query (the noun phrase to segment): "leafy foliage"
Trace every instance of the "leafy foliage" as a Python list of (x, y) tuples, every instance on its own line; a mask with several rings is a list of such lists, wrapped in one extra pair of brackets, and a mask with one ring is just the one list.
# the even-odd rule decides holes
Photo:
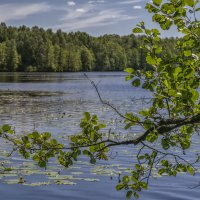
[[(9, 141), (13, 144), (13, 150), (18, 152), (26, 158), (30, 157), (37, 162), (40, 167), (46, 167), (50, 158), (56, 157), (62, 166), (68, 167), (78, 160), (79, 155), (83, 154), (87, 156), (93, 165), (97, 159), (106, 160), (109, 158), (108, 153), (111, 147), (122, 145), (138, 145), (140, 148), (137, 155), (137, 163), (132, 170), (131, 174), (125, 175), (116, 187), (117, 191), (123, 189), (127, 191), (127, 198), (135, 197), (139, 199), (139, 192), (148, 189), (149, 180), (152, 175), (152, 170), (156, 170), (161, 175), (175, 176), (180, 172), (186, 172), (195, 176), (195, 164), (200, 161), (198, 153), (193, 155), (194, 160), (187, 161), (184, 157), (188, 150), (191, 146), (193, 137), (198, 137), (200, 120), (200, 101), (199, 96), (200, 74), (200, 23), (195, 12), (199, 12), (199, 1), (189, 0), (172, 0), (162, 3), (162, 0), (153, 0), (153, 4), (147, 3), (146, 9), (153, 14), (152, 20), (158, 22), (162, 30), (167, 30), (174, 24), (178, 30), (184, 36), (178, 39), (176, 43), (177, 54), (168, 53), (162, 48), (160, 34), (157, 29), (147, 29), (142, 21), (133, 31), (135, 33), (144, 34), (143, 38), (142, 48), (146, 59), (146, 63), (152, 67), (151, 71), (128, 68), (125, 70), (128, 74), (126, 80), (131, 82), (134, 87), (140, 87), (152, 93), (152, 98), (146, 109), (141, 110), (137, 114), (130, 112), (123, 115), (115, 108), (107, 102), (103, 101), (98, 91), (97, 85), (91, 81), (99, 96), (102, 103), (112, 108), (118, 115), (124, 119), (125, 129), (132, 131), (139, 126), (143, 132), (129, 140), (114, 140), (110, 139), (110, 133), (104, 134), (100, 131), (106, 126), (98, 122), (97, 116), (92, 116), (86, 112), (80, 124), (82, 133), (71, 137), (70, 144), (66, 147), (51, 137), (50, 133), (45, 133), (41, 134), (34, 132), (21, 138), (14, 136), (14, 132), (9, 125), (2, 126), (0, 133), (1, 137)], [(174, 153), (176, 149), (182, 150), (180, 153)]]

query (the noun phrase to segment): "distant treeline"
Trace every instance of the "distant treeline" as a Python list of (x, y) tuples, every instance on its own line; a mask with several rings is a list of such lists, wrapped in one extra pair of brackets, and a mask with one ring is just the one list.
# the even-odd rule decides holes
[[(19, 27), (19, 28), (8, 26), (4, 23), (0, 23), (0, 71), (10, 71), (8, 72), (19, 71), (33, 72), (37, 71), (50, 72), (99, 71), (119, 71), (129, 67), (137, 69), (145, 68), (149, 68), (146, 63), (143, 50), (139, 48), (142, 42), (142, 36), (138, 37), (131, 35), (126, 36), (112, 35), (107, 35), (96, 37), (91, 36), (84, 32), (76, 32), (66, 33), (60, 30), (54, 33), (51, 29), (45, 30), (43, 28), (35, 27), (31, 28), (24, 26)], [(161, 41), (161, 43), (164, 48), (166, 54), (172, 54), (175, 52), (174, 47), (176, 39), (174, 38), (166, 38)]]

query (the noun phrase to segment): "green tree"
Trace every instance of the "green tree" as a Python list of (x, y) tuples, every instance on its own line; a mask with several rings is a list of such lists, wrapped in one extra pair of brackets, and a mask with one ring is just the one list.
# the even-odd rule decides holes
[(48, 41), (47, 44), (47, 55), (45, 56), (47, 60), (46, 61), (46, 65), (45, 63), (47, 70), (47, 71), (51, 71), (55, 72), (57, 69), (55, 58), (55, 57), (54, 53), (55, 55), (54, 47), (50, 41)]
[(54, 44), (54, 58), (56, 67), (56, 71), (59, 72), (63, 72), (63, 69), (65, 65), (66, 56), (64, 55), (64, 51), (60, 46), (56, 44), (55, 46)]
[(2, 43), (0, 43), (0, 71), (6, 71), (6, 43), (4, 42)]
[(140, 58), (139, 54), (138, 49), (134, 48), (129, 50), (128, 50), (126, 54), (127, 56), (127, 67), (135, 69), (139, 69), (140, 67)]
[(76, 47), (72, 44), (68, 44), (67, 49), (66, 61), (66, 66), (65, 71), (68, 71), (72, 72), (81, 71), (82, 67), (81, 56), (80, 51), (76, 50)]
[(93, 53), (90, 51), (92, 50), (90, 50), (85, 47), (81, 50), (81, 54), (82, 70), (85, 71), (92, 71), (90, 70), (94, 69), (94, 65), (95, 61)]
[(16, 43), (15, 40), (9, 40), (11, 41), (6, 41), (6, 61), (5, 59), (6, 65), (6, 69), (9, 71), (16, 71), (20, 63), (20, 57), (17, 51)]
[(121, 71), (125, 69), (127, 64), (127, 59), (125, 54), (125, 50), (118, 44), (116, 43), (108, 42), (107, 45), (107, 51), (109, 52), (108, 54), (110, 62), (110, 67), (109, 69), (110, 71), (121, 70)]
[(3, 42), (7, 40), (7, 27), (5, 23), (1, 23), (0, 26), (0, 42)]

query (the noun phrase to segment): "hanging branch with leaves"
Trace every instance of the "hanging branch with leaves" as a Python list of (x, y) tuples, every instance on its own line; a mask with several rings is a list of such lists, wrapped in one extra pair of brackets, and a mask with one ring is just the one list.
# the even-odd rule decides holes
[[(153, 14), (152, 20), (160, 25), (162, 30), (168, 30), (172, 26), (176, 26), (182, 37), (177, 39), (177, 55), (163, 54), (164, 50), (160, 44), (160, 32), (156, 29), (148, 29), (142, 21), (133, 31), (134, 34), (143, 34), (143, 44), (141, 47), (145, 53), (147, 63), (152, 67), (152, 71), (142, 70), (135, 70), (131, 68), (126, 69), (127, 75), (126, 80), (131, 82), (134, 87), (138, 87), (151, 92), (152, 98), (151, 104), (145, 109), (139, 111), (137, 115), (131, 112), (123, 114), (108, 102), (103, 100), (96, 84), (85, 75), (91, 83), (96, 91), (101, 102), (115, 111), (116, 114), (124, 120), (124, 129), (134, 131), (134, 127), (140, 126), (141, 134), (137, 135), (129, 140), (116, 140), (109, 138), (111, 129), (108, 134), (103, 134), (102, 129), (107, 126), (99, 122), (97, 116), (85, 112), (80, 124), (81, 129), (81, 133), (70, 138), (69, 144), (63, 144), (52, 138), (50, 133), (42, 133), (34, 132), (20, 138), (17, 137), (9, 125), (2, 126), (0, 132), (0, 137), (10, 142), (14, 148), (10, 155), (16, 151), (25, 158), (31, 158), (38, 163), (39, 167), (46, 167), (50, 158), (56, 157), (61, 165), (68, 167), (74, 164), (81, 154), (88, 156), (91, 163), (95, 164), (97, 160), (109, 160), (108, 154), (113, 146), (128, 145), (139, 146), (137, 157), (137, 161), (130, 175), (126, 175), (122, 178), (122, 182), (115, 186), (117, 190), (127, 189), (127, 198), (131, 198), (132, 194), (135, 198), (139, 198), (139, 192), (147, 188), (152, 174), (152, 169), (156, 170), (161, 175), (165, 173), (169, 176), (175, 176), (180, 172), (187, 172), (193, 175), (195, 174), (195, 166), (200, 160), (199, 154), (194, 154), (193, 160), (188, 161), (184, 158), (187, 151), (191, 147), (193, 137), (198, 137), (200, 125), (200, 101), (199, 96), (200, 74), (200, 22), (198, 18), (200, 9), (198, 0), (172, 0), (162, 3), (162, 0), (153, 0), (153, 3), (146, 3), (146, 9)], [(183, 153), (175, 154), (175, 149), (179, 149)]]

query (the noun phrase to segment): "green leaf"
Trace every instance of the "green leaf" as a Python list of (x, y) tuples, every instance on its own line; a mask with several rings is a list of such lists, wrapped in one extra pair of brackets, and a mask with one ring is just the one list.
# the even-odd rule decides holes
[(26, 136), (24, 136), (23, 138), (22, 136), (22, 140), (25, 144), (29, 142), (29, 138)]
[(191, 144), (191, 142), (187, 139), (185, 140), (180, 143), (182, 148), (184, 149), (184, 150), (189, 148)]
[(39, 155), (36, 153), (33, 157), (34, 162), (35, 161), (39, 161), (40, 159)]
[(36, 140), (40, 138), (41, 135), (37, 132), (35, 131), (28, 135), (29, 138), (34, 139)]
[(152, 134), (149, 134), (146, 138), (147, 141), (151, 143), (155, 142), (158, 138), (158, 135), (154, 133), (150, 133)]
[(158, 174), (160, 175), (164, 174), (166, 170), (163, 168), (161, 169), (159, 169)]
[(7, 132), (11, 130), (11, 126), (7, 124), (5, 124), (2, 126), (2, 130), (5, 132)]
[(173, 4), (169, 3), (164, 3), (161, 7), (162, 12), (168, 14), (173, 14), (175, 11), (176, 10)]
[(125, 79), (127, 81), (131, 80), (134, 76), (132, 75), (128, 75), (130, 76), (126, 76)]
[(50, 143), (53, 147), (54, 146), (58, 144), (57, 140), (53, 139), (50, 141)]
[(147, 3), (145, 7), (150, 13), (158, 13), (160, 10), (156, 7), (152, 5), (149, 3)]
[(141, 166), (139, 164), (135, 164), (135, 168), (136, 170), (140, 170)]
[(149, 29), (145, 29), (146, 36), (147, 35), (151, 35), (151, 31)]
[(162, 51), (162, 47), (157, 47), (155, 50), (155, 52), (156, 54), (160, 54)]
[(124, 128), (125, 130), (129, 129), (132, 125), (132, 123), (127, 123), (125, 127)]
[(150, 55), (149, 54), (146, 58), (147, 63), (151, 65), (156, 65), (156, 60)]
[(157, 35), (161, 35), (160, 34), (159, 30), (154, 28), (154, 29), (151, 30), (152, 34), (153, 32), (154, 37), (159, 36)]
[(138, 79), (133, 80), (132, 83), (133, 86), (138, 87), (140, 86), (140, 79), (136, 78)]
[(194, 102), (199, 99), (199, 92), (195, 90), (191, 90), (192, 96), (192, 98), (191, 98), (193, 102)]
[(138, 193), (134, 192), (134, 195), (135, 199), (138, 199), (139, 197)]
[(150, 110), (147, 109), (139, 111), (139, 114), (145, 117), (148, 116), (149, 116), (149, 111)]
[(143, 33), (143, 30), (140, 28), (138, 27), (133, 29), (133, 33), (137, 33), (135, 34), (139, 33)]
[(162, 0), (153, 0), (153, 4), (157, 6), (161, 6), (160, 5), (162, 2)]
[(195, 170), (194, 172), (193, 166), (192, 168), (189, 164), (187, 167), (187, 172), (192, 175), (195, 175)]
[(92, 118), (91, 117), (89, 112), (85, 112), (83, 113), (86, 120), (88, 121)]
[(165, 138), (162, 138), (161, 142), (163, 149), (167, 150), (168, 149), (170, 148), (169, 140)]
[(192, 55), (192, 54), (191, 50), (187, 50), (185, 51), (184, 52), (184, 56), (188, 57)]
[[(146, 130), (150, 129), (150, 127), (151, 129), (153, 125), (154, 125), (151, 120), (147, 119), (145, 120), (143, 125)], [(154, 134), (154, 133), (153, 132), (153, 134)]]
[(135, 72), (136, 71), (132, 68), (126, 68), (124, 71), (130, 74), (134, 74)]
[(195, 9), (196, 12), (200, 11), (200, 7), (198, 8)]
[(45, 162), (47, 161), (41, 160), (40, 159), (38, 163), (39, 167), (44, 168), (45, 168), (47, 163)]
[(169, 164), (168, 160), (162, 160), (160, 163), (162, 166), (167, 167), (169, 166)]
[(89, 156), (91, 155), (90, 151), (86, 150), (85, 151), (84, 149), (83, 154)]
[(90, 162), (91, 164), (95, 164), (96, 163), (96, 159), (92, 156), (91, 155)]
[(184, 0), (185, 5), (192, 7), (194, 7), (194, 0)]
[(48, 132), (44, 132), (46, 133), (42, 134), (42, 138), (45, 140), (47, 140), (51, 138), (51, 134)]
[(145, 182), (141, 182), (140, 185), (143, 189), (147, 190), (148, 188), (148, 184)]
[(117, 192), (118, 191), (123, 189), (124, 187), (124, 185), (122, 184), (118, 184), (116, 187)]
[(107, 128), (106, 127), (106, 125), (104, 124), (100, 124), (98, 125), (99, 129)]
[(146, 158), (144, 157), (146, 156), (142, 155), (137, 158), (140, 160), (142, 160)]
[(124, 176), (123, 178), (123, 182), (127, 184), (128, 182), (129, 184), (130, 180), (129, 176)]
[(128, 199), (130, 199), (132, 197), (133, 191), (132, 192), (131, 190), (127, 192), (126, 197)]

